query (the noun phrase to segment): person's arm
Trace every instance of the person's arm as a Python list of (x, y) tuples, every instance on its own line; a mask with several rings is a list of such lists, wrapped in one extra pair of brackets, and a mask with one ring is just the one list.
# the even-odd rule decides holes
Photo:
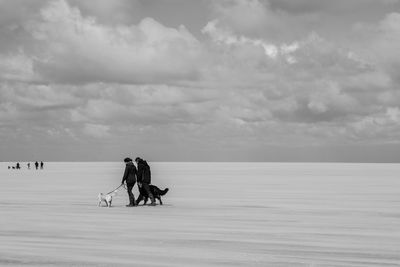
[(122, 180), (121, 184), (125, 184), (124, 183), (126, 180), (128, 176), (129, 172), (128, 166), (126, 166)]
[(143, 172), (143, 166), (140, 164), (138, 164), (137, 175), (137, 182), (140, 183), (142, 182), (143, 176), (142, 178)]
[(139, 180), (138, 169), (134, 168), (134, 173), (138, 186), (141, 187), (141, 182)]

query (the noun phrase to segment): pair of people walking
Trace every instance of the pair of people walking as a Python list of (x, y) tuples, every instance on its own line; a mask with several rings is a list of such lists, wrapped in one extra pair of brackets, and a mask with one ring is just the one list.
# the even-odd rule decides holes
[[(37, 161), (34, 163), (36, 170), (39, 168), (39, 163)], [(40, 169), (43, 169), (44, 164), (42, 160), (40, 163)], [(30, 168), (30, 163), (28, 167)]]
[(126, 207), (132, 207), (137, 205), (144, 197), (141, 192), (136, 202), (132, 191), (134, 186), (137, 181), (139, 187), (143, 188), (148, 195), (151, 201), (152, 206), (156, 205), (154, 197), (150, 191), (151, 177), (151, 173), (150, 168), (146, 161), (138, 157), (135, 160), (137, 165), (137, 169), (130, 157), (123, 159), (126, 165), (124, 173), (122, 180), (121, 185), (126, 183), (128, 196), (129, 196), (129, 203)]

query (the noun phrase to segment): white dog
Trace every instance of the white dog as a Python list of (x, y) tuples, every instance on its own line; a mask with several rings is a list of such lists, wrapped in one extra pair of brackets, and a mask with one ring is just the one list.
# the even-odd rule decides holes
[(98, 195), (98, 199), (99, 201), (98, 206), (101, 206), (101, 203), (104, 201), (106, 203), (107, 207), (111, 207), (112, 201), (113, 196), (115, 196), (117, 192), (117, 190), (114, 191), (108, 194), (99, 193)]

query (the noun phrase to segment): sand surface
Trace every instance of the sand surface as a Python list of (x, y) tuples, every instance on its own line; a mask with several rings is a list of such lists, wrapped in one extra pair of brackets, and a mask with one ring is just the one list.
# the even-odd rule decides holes
[(153, 183), (162, 188), (169, 187), (171, 191), (163, 198), (164, 206), (126, 208), (127, 194), (122, 189), (114, 199), (114, 208), (97, 207), (97, 193), (109, 191), (119, 185), (124, 169), (123, 163), (46, 163), (44, 170), (27, 170), (25, 162), (20, 170), (7, 170), (8, 163), (0, 163), (0, 266), (314, 266), (400, 266), (400, 164), (280, 163), (152, 163)]

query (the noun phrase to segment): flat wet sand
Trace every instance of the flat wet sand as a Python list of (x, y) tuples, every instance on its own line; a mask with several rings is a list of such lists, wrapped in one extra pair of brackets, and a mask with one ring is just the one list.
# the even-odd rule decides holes
[[(120, 184), (124, 168), (124, 163), (50, 163), (45, 164), (45, 170), (27, 170), (24, 162), (21, 170), (7, 170), (8, 163), (0, 163), (0, 266), (308, 266), (400, 266), (400, 164), (290, 163), (151, 163), (154, 184), (162, 188), (169, 187), (171, 191), (163, 198), (164, 206), (143, 206), (131, 208), (124, 207), (128, 200), (126, 192), (122, 189), (114, 199), (113, 208), (97, 207), (97, 193), (110, 191)], [(135, 197), (139, 196), (135, 187)]]

